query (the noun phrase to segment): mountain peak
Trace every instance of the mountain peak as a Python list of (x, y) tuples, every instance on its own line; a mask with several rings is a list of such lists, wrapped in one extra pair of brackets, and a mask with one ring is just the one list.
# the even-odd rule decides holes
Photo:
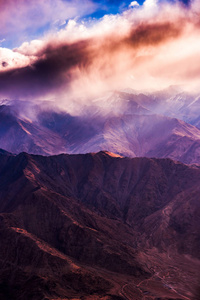
[(121, 158), (125, 157), (116, 153), (111, 152), (106, 150), (101, 150), (103, 151), (100, 151), (94, 154), (103, 154), (104, 155), (105, 154), (111, 157), (115, 157), (118, 158), (116, 157)]

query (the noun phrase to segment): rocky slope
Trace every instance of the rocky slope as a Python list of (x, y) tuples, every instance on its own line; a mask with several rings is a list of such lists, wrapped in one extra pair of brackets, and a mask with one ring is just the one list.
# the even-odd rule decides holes
[(3, 152), (0, 156), (0, 238), (1, 242), (0, 257), (0, 293), (1, 299), (140, 299), (146, 299), (146, 294), (152, 299), (197, 299), (198, 288), (199, 252), (199, 219), (200, 215), (199, 196), (200, 168), (190, 167), (169, 159), (123, 158), (107, 152), (100, 152), (96, 154), (76, 155), (64, 155), (45, 157), (22, 153), (16, 156)]
[(37, 123), (29, 119), (30, 118), (21, 117), (14, 107), (5, 105), (1, 105), (0, 108), (0, 147), (14, 153), (19, 153), (23, 151), (33, 153), (46, 155), (54, 153), (60, 153), (65, 152), (64, 142), (60, 136), (44, 127), (39, 126)]

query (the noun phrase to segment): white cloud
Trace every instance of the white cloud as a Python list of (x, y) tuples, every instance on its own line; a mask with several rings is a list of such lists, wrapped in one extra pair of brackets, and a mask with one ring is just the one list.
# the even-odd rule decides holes
[(136, 1), (132, 1), (129, 6), (130, 7), (136, 7), (140, 6), (138, 2)]
[(42, 40), (33, 40), (30, 42), (24, 42), (19, 48), (15, 49), (13, 49), (13, 52), (17, 53), (17, 52), (23, 55), (28, 56), (37, 56), (39, 52), (43, 49), (45, 42)]
[(158, 3), (158, 0), (145, 0), (145, 2), (143, 4), (144, 7), (147, 8), (151, 8), (151, 9), (156, 7)]
[[(34, 58), (32, 57), (28, 57), (20, 53), (15, 52), (9, 49), (0, 47), (0, 71), (8, 70), (11, 69), (24, 67), (28, 65), (34, 61)], [(4, 64), (6, 64), (6, 68), (5, 69)]]

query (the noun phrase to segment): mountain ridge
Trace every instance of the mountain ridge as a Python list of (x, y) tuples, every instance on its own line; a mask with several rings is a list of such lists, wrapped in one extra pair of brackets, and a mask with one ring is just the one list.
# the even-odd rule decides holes
[[(199, 261), (199, 253), (198, 236), (199, 228), (198, 221), (199, 207), (198, 203), (199, 193), (200, 169), (167, 159), (132, 158), (114, 157), (109, 153), (102, 151), (98, 153), (73, 155), (61, 154), (57, 156), (42, 156), (23, 153), (13, 156), (0, 154), (0, 218), (1, 224), (0, 237), (3, 246), (0, 252), (0, 261), (2, 265), (0, 278), (5, 282), (7, 271), (21, 274), (18, 280), (14, 274), (14, 281), (7, 281), (8, 288), (13, 296), (15, 289), (15, 281), (23, 290), (26, 298), (38, 291), (38, 295), (33, 299), (50, 299), (56, 295), (58, 299), (66, 298), (71, 299), (83, 296), (88, 300), (91, 294), (94, 299), (111, 299), (115, 296), (122, 297), (122, 287), (128, 284), (129, 293), (138, 294), (138, 299), (142, 299), (146, 290), (152, 295), (175, 299), (191, 298), (198, 284), (196, 275), (198, 263), (193, 267), (189, 273), (187, 268), (182, 270), (180, 260), (188, 267), (189, 261), (188, 256)], [(161, 275), (161, 284), (157, 286), (155, 265), (159, 266), (164, 273), (170, 266), (176, 274), (178, 282), (170, 283), (175, 291), (171, 291), (165, 287), (164, 282), (172, 282)], [(147, 280), (157, 287), (153, 291), (149, 286), (138, 288), (137, 284)], [(40, 287), (40, 292), (35, 285), (37, 281)], [(20, 272), (21, 268), (26, 272), (26, 276)], [(38, 263), (42, 258), (43, 263), (40, 267)], [(30, 278), (30, 282), (26, 282), (25, 277)], [(53, 267), (55, 275), (51, 272)], [(16, 296), (17, 300), (22, 298)], [(63, 284), (67, 286), (61, 288)], [(158, 261), (162, 258), (163, 262)]]

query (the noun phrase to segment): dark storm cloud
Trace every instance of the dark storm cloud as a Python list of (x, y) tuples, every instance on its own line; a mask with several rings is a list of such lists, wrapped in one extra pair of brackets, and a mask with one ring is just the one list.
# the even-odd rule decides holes
[(0, 92), (8, 92), (16, 97), (21, 96), (42, 94), (67, 84), (72, 80), (72, 75), (70, 72), (71, 69), (76, 66), (83, 69), (88, 60), (89, 54), (87, 49), (88, 45), (88, 41), (83, 41), (68, 45), (60, 45), (56, 48), (49, 46), (45, 48), (38, 58), (36, 62), (31, 65), (21, 68), (5, 71), (0, 72)]
[(177, 24), (175, 24), (168, 22), (164, 22), (166, 23), (161, 23), (145, 24), (145, 23), (138, 25), (138, 27), (137, 28), (132, 30), (130, 35), (127, 39), (123, 40), (128, 44), (132, 46), (143, 46), (156, 45), (160, 43), (162, 43), (166, 40), (170, 38), (175, 38), (179, 36), (182, 31), (182, 27)]

